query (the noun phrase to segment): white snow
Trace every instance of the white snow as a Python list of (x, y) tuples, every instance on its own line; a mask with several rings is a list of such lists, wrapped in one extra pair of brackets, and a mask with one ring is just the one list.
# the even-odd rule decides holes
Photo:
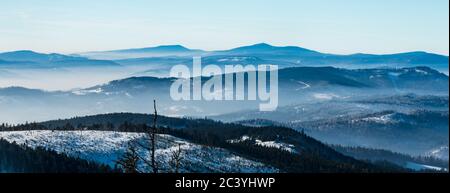
[(251, 141), (254, 140), (255, 144), (261, 146), (267, 147), (276, 148), (294, 153), (296, 152), (295, 150), (295, 146), (291, 144), (281, 143), (283, 142), (269, 141), (264, 141), (257, 139), (253, 139), (253, 138), (246, 135), (244, 135), (239, 139), (235, 139), (227, 140), (228, 143), (239, 143), (247, 141)]
[(295, 146), (291, 144), (289, 144), (279, 142), (271, 141), (267, 141), (255, 140), (256, 144), (261, 146), (275, 148), (281, 149), (287, 151), (294, 153), (297, 152), (294, 150)]
[[(370, 74), (369, 79), (379, 78), (384, 77), (380, 74), (376, 74), (378, 75), (371, 75)], [(396, 74), (393, 76), (397, 76), (401, 74)]]
[(227, 140), (227, 142), (232, 143), (238, 143), (242, 142), (253, 139), (249, 137), (250, 136), (245, 135), (243, 136), (239, 139), (235, 139)]
[(307, 111), (307, 108), (306, 108), (302, 106), (295, 106), (294, 108), (297, 114), (298, 113), (299, 113)]
[(296, 91), (297, 91), (309, 88), (312, 87), (310, 85), (302, 81), (297, 81), (298, 84), (302, 85), (302, 87), (296, 89)]
[(336, 98), (340, 98), (341, 97), (335, 94), (325, 93), (315, 93), (314, 92), (313, 97), (320, 100), (331, 100)]
[(404, 73), (392, 72), (387, 73), (391, 76), (393, 76), (397, 77), (403, 74)]
[(401, 71), (403, 72), (389, 72), (390, 77), (391, 76), (395, 76), (397, 77), (407, 73), (413, 72), (418, 73), (423, 75), (427, 75), (430, 74), (426, 71), (416, 68), (413, 69), (415, 70), (405, 69)]
[(379, 116), (363, 118), (362, 120), (365, 121), (372, 121), (378, 123), (383, 123), (383, 124), (395, 122), (392, 119), (393, 114), (387, 114), (385, 115)]
[(447, 169), (439, 167), (426, 165), (422, 164), (420, 164), (412, 162), (407, 162), (405, 167), (409, 169), (416, 170), (414, 171), (427, 170), (436, 170), (440, 171), (442, 170), (447, 171)]
[(416, 67), (415, 72), (418, 73), (425, 75), (429, 75), (427, 74), (429, 73), (423, 70), (417, 69)]
[(302, 81), (299, 81), (294, 79), (290, 79), (291, 82), (294, 82), (300, 85), (301, 86), (297, 88), (294, 90), (298, 91), (309, 88), (311, 88), (311, 85), (308, 84)]
[(226, 58), (218, 59), (218, 62), (239, 62), (244, 61), (252, 58), (248, 57), (228, 57), (230, 58)]
[(102, 88), (96, 88), (98, 89), (84, 90), (86, 89), (82, 90), (76, 90), (72, 91), (73, 94), (78, 95), (96, 94), (102, 93), (103, 92)]
[[(147, 135), (143, 133), (135, 133), (104, 131), (59, 131), (41, 130), (39, 131), (22, 131), (0, 132), (0, 137), (10, 142), (14, 142), (18, 144), (26, 145), (33, 148), (38, 147), (42, 147), (72, 156), (105, 164), (115, 167), (116, 161), (125, 153), (131, 141), (135, 143), (141, 157), (150, 158), (148, 147), (149, 141)], [(156, 155), (159, 167), (162, 172), (170, 172), (171, 168), (169, 164), (172, 154), (180, 148), (183, 156), (182, 162), (181, 172), (246, 172), (268, 173), (279, 172), (275, 168), (267, 166), (261, 163), (249, 160), (238, 156), (224, 149), (194, 144), (178, 138), (168, 135), (157, 135), (157, 145)], [(143, 171), (150, 171), (146, 164), (140, 162), (140, 169)]]
[(133, 98), (133, 97), (130, 93), (126, 92), (125, 91), (125, 96), (127, 96), (129, 98)]

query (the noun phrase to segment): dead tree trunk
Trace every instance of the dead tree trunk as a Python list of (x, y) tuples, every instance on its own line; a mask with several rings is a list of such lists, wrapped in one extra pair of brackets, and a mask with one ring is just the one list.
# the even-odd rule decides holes
[(157, 173), (158, 172), (158, 168), (157, 167), (155, 158), (156, 142), (156, 134), (157, 130), (156, 125), (157, 117), (156, 100), (154, 100), (154, 113), (153, 124), (150, 135), (151, 145), (151, 163), (153, 171), (153, 173)]

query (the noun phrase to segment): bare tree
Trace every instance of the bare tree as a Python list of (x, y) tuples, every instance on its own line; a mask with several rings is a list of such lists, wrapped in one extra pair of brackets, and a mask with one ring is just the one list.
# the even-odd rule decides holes
[(182, 154), (181, 144), (178, 144), (178, 149), (172, 153), (171, 157), (169, 161), (169, 164), (172, 168), (174, 173), (179, 173), (179, 171), (181, 164), (182, 158), (181, 154)]
[(157, 117), (156, 100), (154, 100), (154, 112), (153, 125), (151, 131), (149, 135), (150, 136), (151, 150), (151, 166), (153, 170), (153, 173), (158, 173), (158, 169), (156, 163), (155, 157), (156, 143), (156, 135), (157, 129), (156, 127)]
[(156, 149), (157, 125), (156, 125), (158, 113), (157, 115), (156, 103), (156, 99), (153, 101), (154, 105), (153, 125), (150, 127), (152, 128), (147, 129), (149, 140), (149, 145), (146, 145), (137, 141), (135, 143), (141, 147), (142, 148), (150, 152), (150, 159), (147, 159), (142, 157), (138, 155), (138, 158), (147, 166), (151, 168), (151, 172), (154, 173), (158, 173), (159, 167), (158, 169), (158, 164), (156, 158)]

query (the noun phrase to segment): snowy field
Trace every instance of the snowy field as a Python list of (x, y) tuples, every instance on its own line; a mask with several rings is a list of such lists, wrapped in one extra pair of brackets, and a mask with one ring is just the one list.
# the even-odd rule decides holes
[[(133, 133), (106, 131), (59, 131), (44, 130), (40, 131), (22, 131), (0, 132), (0, 137), (8, 141), (31, 147), (42, 147), (72, 156), (105, 164), (115, 168), (116, 163), (126, 151), (130, 144), (134, 144), (140, 156), (145, 158), (149, 158), (148, 144), (149, 144), (148, 136), (143, 133)], [(275, 168), (267, 166), (261, 163), (249, 160), (236, 155), (224, 149), (194, 144), (178, 138), (168, 135), (157, 135), (156, 155), (159, 167), (161, 172), (170, 172), (174, 170), (169, 163), (174, 151), (181, 149), (182, 158), (180, 172), (195, 172), (210, 173), (214, 172), (247, 173), (270, 173), (279, 172)], [(140, 162), (140, 171), (150, 171), (146, 164)]]
[(416, 163), (412, 162), (407, 162), (405, 167), (416, 171), (427, 170), (431, 170), (444, 171), (448, 172), (449, 171), (445, 168), (438, 167), (434, 166), (432, 166), (421, 164)]

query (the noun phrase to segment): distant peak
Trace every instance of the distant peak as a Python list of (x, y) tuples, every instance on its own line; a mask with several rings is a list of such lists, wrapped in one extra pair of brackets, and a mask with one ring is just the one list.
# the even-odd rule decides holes
[(266, 43), (259, 43), (251, 46), (258, 47), (275, 47), (271, 45)]
[(271, 49), (275, 47), (266, 43), (260, 43), (258, 44), (251, 45), (239, 47), (237, 48), (232, 49), (235, 50), (245, 50), (252, 49), (250, 50), (259, 49), (257, 50), (264, 49)]
[(276, 46), (266, 43), (260, 43), (256, 44), (247, 46), (240, 47), (230, 50), (233, 51), (251, 52), (270, 53), (278, 53), (276, 54), (285, 53), (297, 54), (300, 53), (312, 53), (317, 54), (318, 52), (311, 50), (295, 46)]
[(138, 48), (122, 50), (117, 50), (120, 51), (127, 51), (125, 52), (134, 51), (144, 51), (144, 52), (148, 51), (165, 52), (186, 52), (191, 50), (181, 45), (159, 45), (161, 46), (152, 47)]
[(31, 50), (18, 50), (13, 52), (19, 52), (32, 53), (37, 53)]
[(23, 54), (40, 54), (31, 50), (18, 50), (16, 51), (5, 52), (2, 54), (8, 53)]
[(189, 49), (181, 45), (162, 45), (160, 46), (155, 47), (158, 48), (174, 48), (185, 49)]
[(156, 49), (163, 50), (178, 51), (190, 51), (190, 49), (185, 47), (181, 45), (162, 45), (154, 48)]
[(21, 60), (27, 57), (43, 57), (47, 55), (47, 54), (35, 52), (36, 51), (26, 50), (19, 50), (15, 51), (12, 51), (8, 52), (0, 53), (1, 58), (7, 60), (12, 60), (12, 59), (16, 60), (17, 59)]

